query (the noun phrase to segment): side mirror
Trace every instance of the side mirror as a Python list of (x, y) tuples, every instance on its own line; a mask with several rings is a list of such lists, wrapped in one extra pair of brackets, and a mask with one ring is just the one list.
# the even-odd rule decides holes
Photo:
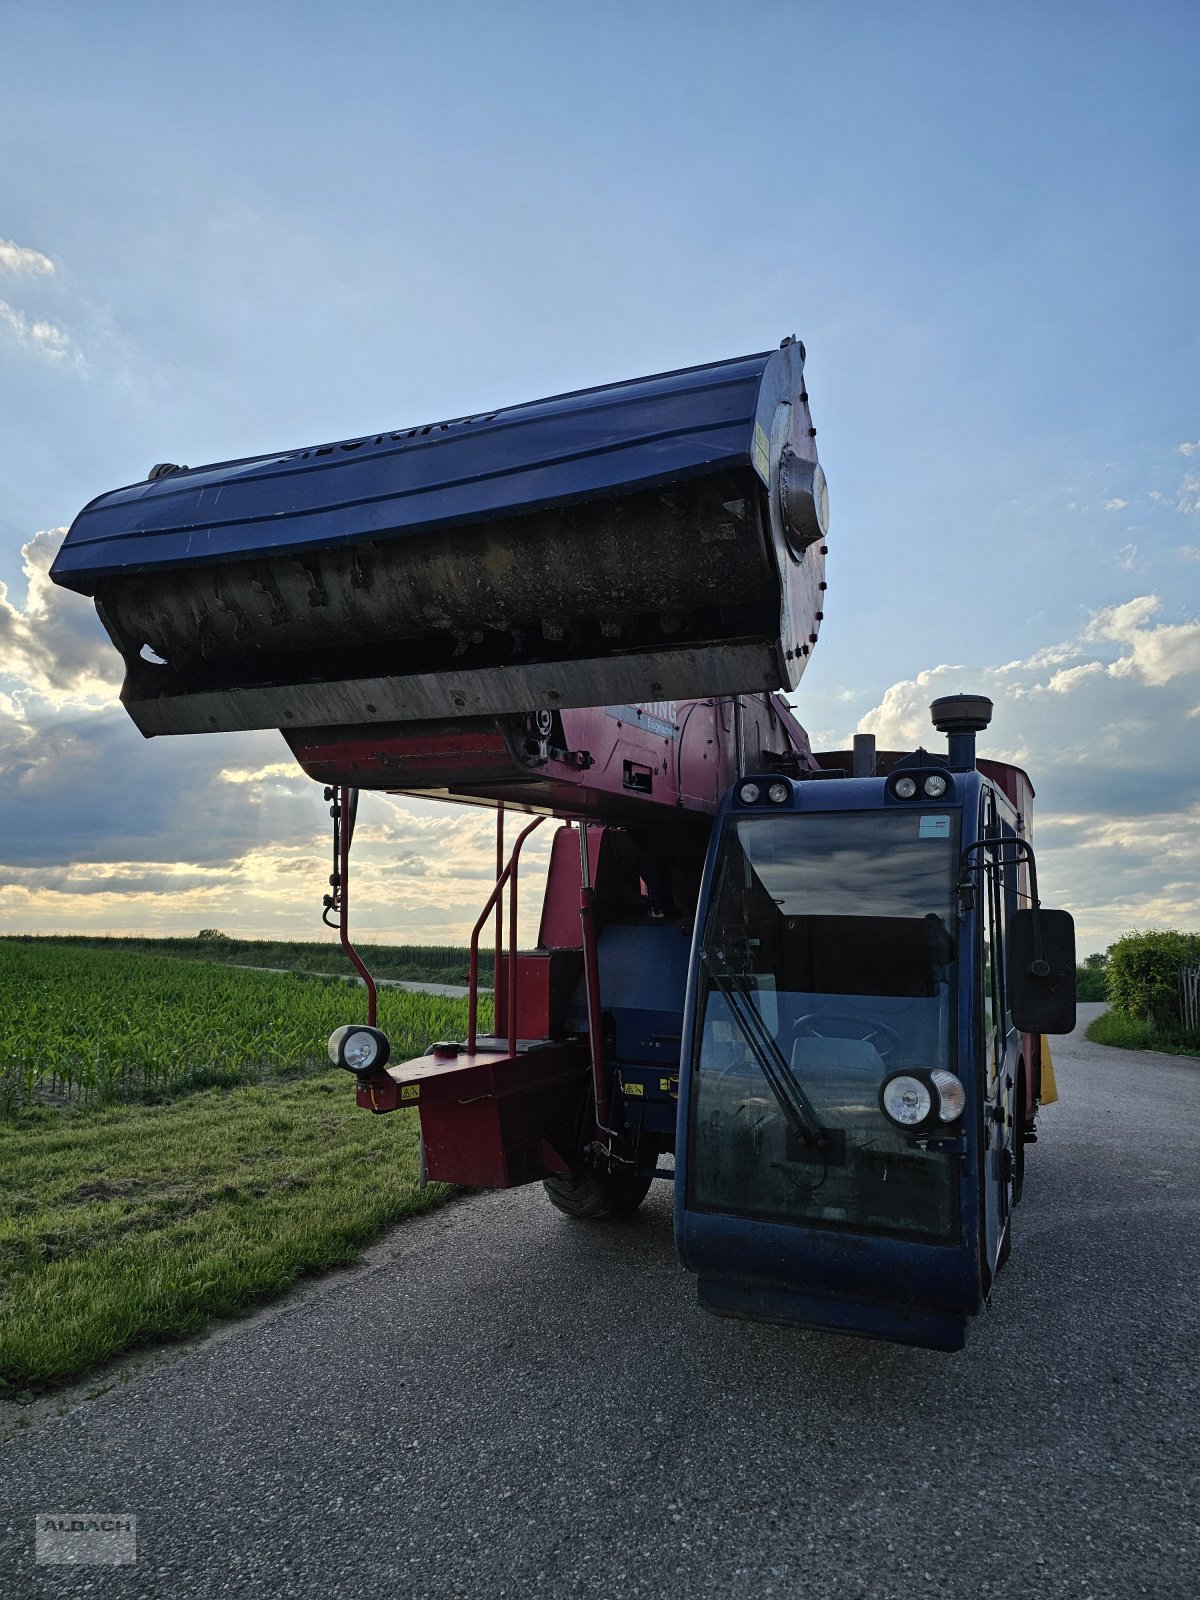
[(1073, 917), (1065, 911), (1028, 909), (1015, 912), (1009, 920), (1007, 970), (1009, 1007), (1014, 1025), (1022, 1032), (1034, 1034), (1059, 1034), (1072, 1032), (1076, 1024), (1076, 955)]

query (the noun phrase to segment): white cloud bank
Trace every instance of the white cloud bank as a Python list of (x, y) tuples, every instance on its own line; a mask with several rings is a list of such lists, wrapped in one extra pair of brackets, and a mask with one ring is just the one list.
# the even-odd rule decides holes
[(1162, 607), (1157, 596), (1151, 594), (1108, 608), (1095, 615), (1082, 635), (1085, 642), (1104, 641), (1117, 643), (1124, 653), (1106, 668), (1112, 677), (1136, 676), (1144, 683), (1156, 686), (1165, 685), (1177, 677), (1200, 673), (1200, 620), (1178, 624), (1148, 624)]
[(20, 245), (10, 240), (0, 239), (0, 270), (16, 275), (48, 276), (54, 274), (56, 269), (53, 261), (40, 251)]
[(75, 353), (69, 335), (56, 324), (43, 318), (32, 319), (0, 298), (0, 335), (5, 335), (20, 346), (53, 363), (58, 363)]
[[(59, 326), (45, 317), (32, 315), (0, 298), (0, 336), (52, 364), (61, 363), (69, 357), (80, 359), (68, 334)], [(35, 278), (53, 277), (57, 271), (54, 262), (43, 253), (10, 240), (0, 239), (0, 273), (14, 277)]]
[[(321, 937), (320, 902), (328, 873), (328, 807), (273, 733), (142, 740), (116, 702), (122, 666), (87, 600), (50, 584), (46, 570), (62, 535), (57, 529), (30, 540), (22, 553), (28, 596), (19, 606), (0, 585), (0, 927), (9, 932), (87, 930), (189, 932), (212, 925), (234, 934)], [(1045, 895), (1076, 914), (1082, 950), (1100, 949), (1134, 925), (1200, 926), (1200, 619), (1165, 614), (1162, 599), (1147, 593), (1093, 614), (1073, 637), (1003, 664), (941, 665), (889, 687), (859, 724), (885, 747), (940, 746), (927, 715), (932, 698), (963, 689), (988, 693), (997, 707), (980, 752), (1025, 766), (1036, 786), (1035, 827)], [(461, 942), (475, 919), (494, 871), (493, 818), (489, 811), (366, 795), (357, 833), (353, 921), (361, 937)], [(523, 939), (535, 937), (539, 878), (554, 828), (548, 823), (530, 840), (523, 877)]]
[(1200, 741), (1193, 730), (1200, 713), (1200, 619), (1161, 622), (1162, 601), (1146, 594), (1095, 613), (1075, 638), (1041, 649), (1025, 659), (997, 665), (942, 665), (892, 685), (859, 723), (860, 732), (874, 732), (882, 748), (940, 747), (927, 710), (934, 697), (963, 690), (985, 693), (996, 703), (992, 726), (980, 739), (980, 752), (1028, 769), (1038, 795), (1034, 810), (1043, 891), (1049, 902), (1065, 905), (1076, 917), (1082, 952), (1102, 948), (1134, 926), (1200, 927)]
[[(123, 666), (88, 601), (49, 582), (48, 569), (65, 530), (38, 533), (21, 552), (27, 597), (18, 605), (0, 582), (0, 931), (128, 931), (191, 933), (207, 925), (245, 936), (333, 937), (319, 919), (329, 871), (329, 814), (320, 787), (306, 778), (274, 732), (144, 740), (117, 704)], [(356, 935), (422, 942), (464, 942), (486, 896), (494, 871), (494, 818), (491, 811), (367, 794), (363, 799), (355, 841), (352, 916)], [(524, 857), (522, 938), (536, 938), (537, 882), (549, 852), (549, 824), (531, 839)]]
[(60, 528), (40, 532), (21, 548), (22, 568), (27, 587), (26, 602), (20, 609), (10, 600), (8, 585), (0, 580), (0, 682), (8, 682), (18, 696), (32, 692), (56, 706), (72, 701), (90, 703), (98, 707), (111, 706), (123, 676), (120, 658), (109, 642), (90, 602), (50, 582), (49, 568), (67, 530)]

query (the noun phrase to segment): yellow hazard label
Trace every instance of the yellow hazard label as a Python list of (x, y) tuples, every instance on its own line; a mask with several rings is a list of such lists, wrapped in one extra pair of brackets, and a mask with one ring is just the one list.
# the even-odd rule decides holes
[(635, 1096), (640, 1097), (644, 1095), (644, 1085), (639, 1082), (629, 1082), (624, 1085), (624, 1093), (628, 1096)]
[(673, 1093), (677, 1092), (678, 1082), (678, 1077), (665, 1076), (660, 1078), (659, 1083), (660, 1091), (669, 1093)]
[(761, 424), (756, 422), (753, 436), (752, 457), (755, 468), (765, 483), (769, 483), (770, 461), (770, 445), (768, 436)]
[(400, 1092), (400, 1099), (403, 1101), (414, 1101), (418, 1099), (420, 1094), (420, 1084), (401, 1085)]

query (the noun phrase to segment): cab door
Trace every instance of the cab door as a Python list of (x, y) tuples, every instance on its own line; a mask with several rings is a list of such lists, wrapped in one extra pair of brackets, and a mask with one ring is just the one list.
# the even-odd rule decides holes
[(1003, 847), (1005, 839), (1015, 839), (1015, 831), (1002, 820), (994, 791), (983, 791), (982, 838), (996, 840), (996, 848), (983, 851), (981, 923), (980, 1004), (981, 1032), (980, 1049), (983, 1113), (981, 1168), (983, 1233), (981, 1253), (985, 1286), (998, 1266), (1012, 1207), (1013, 1145), (1020, 1040), (1009, 1015), (1005, 981), (1007, 924), (1016, 866), (1006, 859), (1016, 853)]

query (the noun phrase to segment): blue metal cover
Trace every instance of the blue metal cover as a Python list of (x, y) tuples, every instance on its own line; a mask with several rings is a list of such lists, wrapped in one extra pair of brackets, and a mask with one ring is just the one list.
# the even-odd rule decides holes
[(203, 468), (162, 468), (152, 480), (98, 497), (76, 517), (51, 571), (54, 581), (91, 596), (127, 670), (121, 700), (143, 734), (397, 723), (794, 688), (812, 649), (823, 608), (826, 499), (804, 386), (802, 345), (789, 338), (774, 351), (574, 393), (467, 418)]
[(385, 541), (447, 525), (473, 523), (645, 489), (725, 469), (753, 464), (765, 478), (765, 463), (753, 457), (762, 378), (774, 351), (580, 391), (489, 413), (305, 449), (183, 470), (101, 495), (77, 515), (52, 569), (55, 582), (92, 595), (97, 581), (115, 576), (326, 549), (362, 540)]

